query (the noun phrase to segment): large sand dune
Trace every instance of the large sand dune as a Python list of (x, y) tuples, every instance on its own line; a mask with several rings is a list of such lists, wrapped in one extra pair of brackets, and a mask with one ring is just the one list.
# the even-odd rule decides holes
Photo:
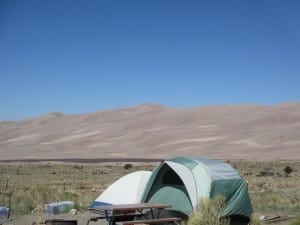
[(158, 105), (145, 104), (130, 108), (123, 108), (112, 110), (107, 110), (89, 114), (73, 115), (65, 115), (58, 113), (53, 113), (29, 120), (14, 122), (0, 122), (0, 160), (23, 159), (45, 159), (88, 158), (92, 159), (99, 158), (163, 158), (180, 155), (226, 159), (300, 159), (300, 103), (286, 103), (272, 106), (254, 105), (227, 105), (206, 107), (184, 108), (170, 108)]

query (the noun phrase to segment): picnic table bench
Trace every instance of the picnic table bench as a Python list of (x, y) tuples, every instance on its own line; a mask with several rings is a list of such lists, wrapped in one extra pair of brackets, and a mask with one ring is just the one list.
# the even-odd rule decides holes
[(108, 220), (113, 218), (114, 217), (121, 219), (120, 218), (136, 217), (140, 217), (150, 215), (147, 213), (131, 212), (129, 213), (122, 213), (115, 215), (101, 215), (101, 213), (98, 217), (97, 215), (95, 216), (90, 217), (89, 220), (95, 222), (99, 220), (104, 219)]
[(117, 222), (117, 224), (122, 225), (128, 225), (145, 224), (149, 224), (147, 225), (155, 224), (159, 224), (170, 223), (179, 224), (179, 223), (181, 220), (181, 218), (175, 217), (170, 217), (166, 218), (161, 218), (153, 219), (139, 220), (125, 221)]
[[(148, 203), (140, 203), (136, 204), (131, 204), (109, 205), (97, 206), (88, 210), (98, 215), (90, 217), (87, 223), (87, 225), (91, 222), (95, 222), (101, 219), (106, 219), (108, 225), (116, 225), (117, 222), (124, 225), (143, 224), (151, 224), (160, 223), (175, 222), (180, 221), (180, 218), (174, 218), (176, 217), (168, 218), (158, 218), (160, 210), (172, 207), (166, 204)], [(153, 210), (159, 210), (155, 218)], [(145, 217), (142, 220), (141, 217)], [(143, 210), (147, 210), (146, 212)]]

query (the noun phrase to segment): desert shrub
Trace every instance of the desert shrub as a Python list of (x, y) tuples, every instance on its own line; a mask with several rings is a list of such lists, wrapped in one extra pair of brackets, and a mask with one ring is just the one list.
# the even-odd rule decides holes
[(37, 207), (44, 204), (49, 202), (54, 201), (57, 199), (56, 192), (52, 189), (50, 188), (46, 185), (37, 185), (27, 188), (26, 188), (22, 191), (17, 191), (13, 193), (12, 200), (12, 210), (16, 212), (28, 213), (35, 209)]
[(125, 164), (123, 168), (127, 170), (132, 168), (133, 167), (132, 164)]
[(21, 200), (22, 201), (20, 205), (19, 206), (19, 210), (20, 210), (27, 213), (32, 211), (35, 207), (36, 209), (37, 204), (36, 200), (30, 195), (24, 195)]
[(263, 170), (262, 172), (261, 170), (257, 176), (259, 177), (274, 176), (276, 175), (276, 173), (272, 171), (267, 171)]
[(76, 187), (75, 188), (79, 190), (83, 190), (82, 191), (86, 189), (86, 184), (84, 183), (80, 183), (76, 184)]
[(45, 204), (58, 201), (66, 201), (66, 200), (75, 202), (74, 203), (74, 208), (79, 209), (80, 209), (86, 206), (85, 205), (79, 201), (79, 196), (76, 192), (70, 191), (57, 190), (50, 187), (46, 185), (37, 185), (27, 190), (22, 192), (18, 192), (14, 193), (12, 205), (13, 207), (13, 211), (16, 212), (29, 213), (31, 212), (38, 207), (43, 207), (44, 205)]
[(229, 219), (223, 218), (221, 220), (223, 209), (224, 211), (225, 205), (225, 198), (222, 196), (218, 196), (213, 199), (209, 199), (201, 198), (199, 202), (194, 211), (190, 216), (187, 225), (229, 225), (230, 223)]
[(300, 225), (300, 217), (298, 218), (296, 218), (290, 221), (288, 225)]
[(49, 186), (45, 185), (37, 185), (35, 188), (31, 189), (30, 194), (33, 198), (35, 197), (37, 201), (38, 201), (44, 204), (50, 201), (52, 201), (56, 199), (56, 194), (55, 190), (51, 189)]
[(291, 174), (292, 172), (293, 171), (291, 167), (287, 166), (284, 168), (285, 175), (288, 176), (289, 176), (290, 172)]

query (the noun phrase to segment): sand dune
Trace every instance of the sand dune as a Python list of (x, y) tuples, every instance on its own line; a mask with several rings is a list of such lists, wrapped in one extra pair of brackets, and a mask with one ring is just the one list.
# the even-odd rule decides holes
[(300, 102), (269, 106), (257, 105), (226, 105), (205, 107), (183, 108), (171, 108), (159, 105), (149, 104), (139, 105), (135, 107), (101, 111), (88, 114), (72, 115), (66, 115), (59, 113), (53, 113), (28, 120), (13, 122), (0, 122), (0, 160), (16, 159), (55, 158), (59, 159), (74, 158), (109, 158), (113, 157), (136, 158), (165, 158), (180, 155), (226, 159), (300, 159)]

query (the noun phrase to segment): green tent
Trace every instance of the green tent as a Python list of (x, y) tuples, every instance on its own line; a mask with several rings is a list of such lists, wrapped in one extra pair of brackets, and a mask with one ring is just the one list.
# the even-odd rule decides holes
[(155, 168), (146, 186), (142, 199), (143, 202), (153, 202), (164, 203), (172, 205), (172, 209), (168, 213), (176, 216), (180, 216), (183, 218), (187, 218), (196, 206), (200, 198), (213, 198), (218, 195), (222, 194), (226, 199), (226, 206), (222, 216), (229, 217), (233, 220), (243, 221), (247, 223), (252, 212), (252, 208), (247, 188), (247, 185), (236, 169), (235, 169), (229, 164), (217, 160), (194, 158), (177, 157), (163, 161), (159, 166)]

